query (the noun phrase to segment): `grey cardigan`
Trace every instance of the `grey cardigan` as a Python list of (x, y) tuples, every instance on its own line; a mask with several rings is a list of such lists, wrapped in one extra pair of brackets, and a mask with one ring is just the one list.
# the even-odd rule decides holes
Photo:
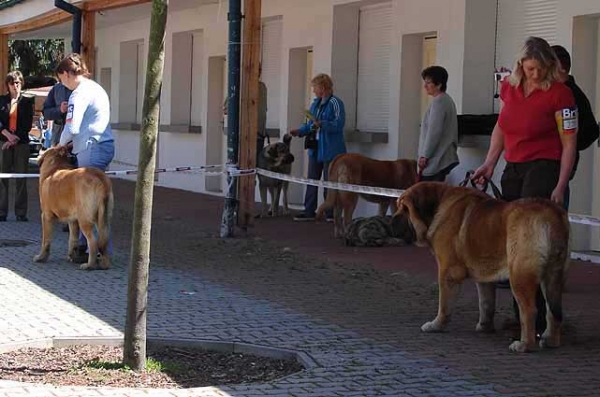
[(427, 167), (423, 170), (423, 175), (428, 176), (434, 175), (452, 165), (457, 165), (459, 161), (457, 154), (458, 136), (458, 127), (456, 107), (454, 102), (448, 94), (444, 93), (434, 97), (425, 114), (421, 126), (418, 153), (419, 157), (424, 157), (428, 159)]

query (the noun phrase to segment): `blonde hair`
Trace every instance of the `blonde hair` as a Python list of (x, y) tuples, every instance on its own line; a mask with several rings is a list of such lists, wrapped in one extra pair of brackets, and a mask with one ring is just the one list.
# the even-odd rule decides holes
[(541, 38), (532, 36), (527, 38), (522, 48), (516, 61), (511, 74), (508, 79), (509, 83), (513, 86), (519, 86), (524, 80), (523, 62), (529, 60), (537, 60), (543, 68), (547, 71), (545, 79), (542, 82), (542, 90), (548, 90), (554, 81), (559, 81), (559, 67), (560, 63), (551, 47), (547, 41)]
[(333, 82), (330, 76), (326, 74), (322, 73), (317, 75), (311, 80), (311, 84), (319, 86), (325, 90), (329, 90), (333, 92)]

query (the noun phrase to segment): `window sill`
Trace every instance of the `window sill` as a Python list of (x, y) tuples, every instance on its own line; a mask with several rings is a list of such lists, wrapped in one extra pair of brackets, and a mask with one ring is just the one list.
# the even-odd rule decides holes
[[(203, 131), (201, 126), (182, 125), (159, 125), (159, 132), (184, 133), (195, 134), (199, 134)], [(112, 123), (110, 127), (114, 130), (137, 131), (141, 131), (141, 124), (135, 123)]]
[(388, 132), (373, 132), (354, 130), (349, 131), (345, 131), (345, 141), (349, 143), (359, 143), (380, 144), (384, 144), (388, 143)]

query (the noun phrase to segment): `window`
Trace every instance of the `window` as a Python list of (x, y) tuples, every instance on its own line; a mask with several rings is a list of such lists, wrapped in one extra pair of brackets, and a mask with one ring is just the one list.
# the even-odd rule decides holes
[(389, 116), (389, 102), (390, 58), (393, 22), (392, 17), (392, 3), (379, 4), (361, 7), (359, 11), (359, 23), (358, 52), (356, 129), (370, 132), (387, 132)]
[(184, 32), (178, 32), (173, 34), (173, 43), (177, 43), (177, 45), (173, 45), (171, 83), (171, 125), (201, 126), (202, 105), (201, 103), (202, 91), (202, 78), (203, 72), (202, 68), (203, 54), (203, 36), (202, 31), (188, 31)]
[(145, 57), (144, 44), (143, 40), (134, 40), (136, 41), (122, 42), (120, 45), (120, 63), (119, 86), (119, 107), (118, 111), (120, 123), (136, 123), (141, 124), (144, 86), (144, 61)]

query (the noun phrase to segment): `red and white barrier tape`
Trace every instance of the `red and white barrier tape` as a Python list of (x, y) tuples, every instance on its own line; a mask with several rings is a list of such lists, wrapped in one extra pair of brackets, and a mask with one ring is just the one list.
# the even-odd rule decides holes
[[(350, 184), (318, 180), (298, 177), (257, 168), (256, 170), (240, 170), (235, 166), (223, 164), (219, 165), (192, 166), (165, 168), (157, 168), (154, 173), (181, 172), (198, 172), (207, 175), (211, 175), (228, 174), (235, 177), (258, 174), (279, 180), (331, 189), (395, 198), (399, 197), (405, 190), (383, 188), (370, 186)], [(592, 216), (569, 213), (569, 220), (571, 223), (582, 224), (592, 226), (600, 226), (600, 219)], [(40, 174), (0, 173), (0, 179), (13, 178), (38, 178)], [(132, 170), (124, 170), (106, 171), (106, 175), (135, 175), (139, 171), (134, 169)], [(221, 171), (209, 171), (219, 169)]]

